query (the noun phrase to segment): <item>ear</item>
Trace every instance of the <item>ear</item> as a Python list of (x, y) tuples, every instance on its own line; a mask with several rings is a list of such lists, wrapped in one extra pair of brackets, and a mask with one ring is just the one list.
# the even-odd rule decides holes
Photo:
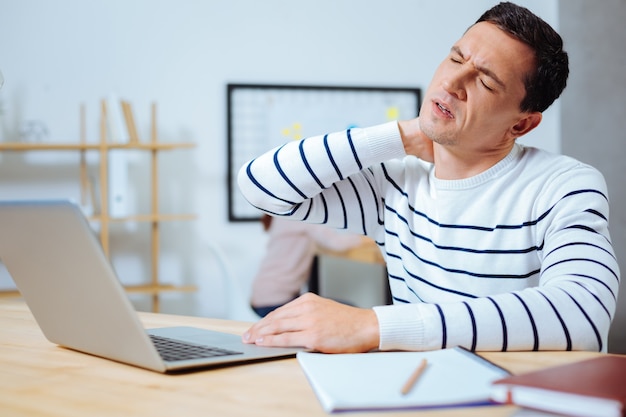
[(517, 138), (522, 136), (526, 134), (538, 126), (542, 119), (542, 113), (538, 112), (534, 112), (530, 113), (524, 113), (519, 121), (513, 126), (511, 128), (510, 132), (513, 137)]

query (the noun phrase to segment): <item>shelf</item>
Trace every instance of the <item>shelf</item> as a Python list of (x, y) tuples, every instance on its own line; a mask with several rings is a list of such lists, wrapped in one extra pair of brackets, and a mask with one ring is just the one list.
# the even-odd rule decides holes
[(125, 286), (126, 291), (131, 294), (133, 293), (148, 294), (157, 295), (162, 292), (194, 292), (198, 289), (195, 285), (179, 286), (168, 284), (162, 284), (154, 285), (146, 284), (148, 285), (129, 286)]
[[(145, 284), (147, 285), (126, 286), (124, 287), (127, 293), (132, 294), (146, 294), (157, 295), (162, 292), (193, 292), (197, 291), (197, 287), (193, 285), (179, 286), (168, 284), (159, 284), (155, 285)], [(20, 297), (21, 295), (18, 290), (8, 289), (4, 290), (0, 290), (0, 299)]]
[[(110, 142), (111, 133), (108, 129), (106, 103), (102, 100), (100, 118), (100, 140), (96, 143), (88, 143), (86, 139), (86, 127), (85, 108), (81, 105), (80, 143), (44, 143), (0, 142), (0, 152), (23, 151), (80, 151), (80, 161), (81, 202), (85, 204), (93, 190), (88, 179), (86, 153), (91, 150), (99, 153), (99, 169), (98, 192), (101, 203), (100, 213), (89, 217), (90, 222), (99, 222), (100, 241), (105, 257), (110, 258), (110, 243), (109, 228), (112, 223), (137, 222), (150, 222), (151, 248), (151, 271), (148, 284), (125, 287), (127, 292), (146, 294), (152, 297), (152, 308), (155, 313), (159, 311), (159, 294), (166, 291), (189, 292), (197, 291), (195, 286), (179, 286), (163, 284), (159, 276), (159, 256), (160, 236), (159, 223), (167, 221), (183, 221), (197, 219), (194, 214), (160, 214), (158, 192), (158, 152), (177, 149), (193, 148), (196, 144), (181, 142), (162, 143), (158, 141), (156, 118), (156, 104), (152, 104), (150, 141), (143, 142), (137, 137), (129, 103), (122, 103), (131, 141), (123, 143)], [(109, 151), (124, 150), (150, 151), (150, 213), (120, 217), (111, 217), (108, 210), (109, 194)], [(0, 298), (20, 296), (17, 290), (0, 290)]]
[(21, 294), (18, 292), (20, 291), (7, 289), (5, 290), (0, 290), (0, 299), (7, 298), (19, 297)]
[(130, 150), (134, 149), (139, 150), (166, 150), (186, 148), (192, 148), (196, 145), (192, 143), (179, 143), (175, 142), (165, 143), (153, 143), (149, 142), (143, 143), (127, 143), (123, 144), (119, 143), (64, 143), (33, 143), (11, 142), (0, 142), (0, 151), (68, 151), (85, 150), (118, 149)]
[[(176, 221), (183, 221), (194, 220), (198, 217), (193, 214), (141, 214), (137, 215), (133, 215), (124, 217), (113, 217), (107, 218), (107, 221), (112, 223), (133, 222), (153, 222)], [(103, 221), (102, 216), (96, 215), (88, 217), (90, 221)]]

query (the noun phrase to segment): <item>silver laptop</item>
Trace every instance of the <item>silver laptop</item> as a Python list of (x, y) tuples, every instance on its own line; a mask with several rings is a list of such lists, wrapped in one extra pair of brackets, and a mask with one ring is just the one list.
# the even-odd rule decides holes
[(112, 267), (103, 252), (100, 243), (78, 206), (68, 201), (0, 201), (0, 261), (4, 264), (47, 339), (56, 344), (82, 352), (160, 372), (168, 372), (293, 356), (301, 349), (267, 348), (242, 343), (240, 336), (190, 327), (171, 327), (145, 330)]

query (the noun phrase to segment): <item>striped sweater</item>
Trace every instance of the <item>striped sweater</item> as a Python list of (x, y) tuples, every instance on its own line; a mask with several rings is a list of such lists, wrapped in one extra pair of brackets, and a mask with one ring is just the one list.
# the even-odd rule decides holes
[(274, 149), (242, 166), (238, 178), (240, 189), (251, 204), (266, 212), (308, 222), (325, 224), (369, 236), (377, 242), (386, 260), (393, 305), (373, 307), (379, 321), (380, 349), (428, 350), (458, 346), (481, 351), (534, 350), (583, 350), (606, 351), (609, 327), (615, 311), (619, 281), (619, 272), (608, 230), (608, 201), (605, 181), (597, 170), (571, 158), (516, 144), (504, 159), (480, 175), (460, 180), (441, 180), (435, 177), (433, 165), (405, 154), (396, 121), (381, 125), (312, 137)]

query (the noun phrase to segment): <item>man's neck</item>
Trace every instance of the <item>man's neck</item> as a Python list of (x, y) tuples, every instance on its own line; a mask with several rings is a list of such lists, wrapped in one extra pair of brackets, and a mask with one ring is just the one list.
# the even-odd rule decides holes
[(439, 179), (448, 180), (458, 180), (472, 177), (485, 171), (497, 164), (509, 154), (514, 144), (514, 141), (509, 147), (487, 152), (468, 153), (453, 146), (444, 146), (434, 143), (434, 155), (435, 177)]

